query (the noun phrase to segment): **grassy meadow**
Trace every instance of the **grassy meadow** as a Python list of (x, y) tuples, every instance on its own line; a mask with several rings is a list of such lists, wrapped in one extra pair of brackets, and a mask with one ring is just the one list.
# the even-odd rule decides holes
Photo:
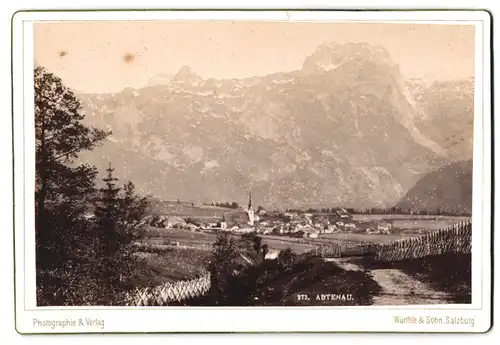
[(465, 221), (471, 218), (470, 217), (450, 216), (415, 215), (405, 215), (399, 214), (395, 215), (385, 214), (380, 215), (366, 214), (356, 214), (352, 216), (354, 221), (361, 224), (382, 222), (391, 224), (393, 228), (402, 231), (408, 231), (421, 230), (425, 231), (443, 229), (461, 221)]
[[(151, 227), (147, 227), (145, 237), (141, 241), (141, 245), (146, 245), (149, 249), (141, 249), (140, 255), (146, 264), (143, 274), (137, 279), (142, 282), (157, 283), (192, 278), (203, 268), (207, 265), (211, 257), (212, 246), (218, 236), (216, 232), (186, 230), (182, 229), (170, 229)], [(460, 221), (468, 219), (465, 217), (429, 216), (413, 215), (353, 215), (353, 221), (357, 224), (358, 230), (351, 232), (340, 232), (329, 234), (321, 234), (318, 238), (305, 240), (282, 235), (261, 235), (264, 244), (268, 245), (270, 251), (277, 251), (289, 248), (298, 255), (314, 249), (315, 245), (327, 245), (331, 243), (341, 244), (344, 248), (355, 247), (365, 242), (378, 243), (424, 234), (429, 231), (445, 228)], [(220, 212), (226, 212), (230, 209), (210, 206), (194, 206), (190, 204), (162, 203), (164, 214), (188, 217), (217, 217)], [(366, 234), (363, 229), (381, 222), (386, 222), (392, 224), (392, 234)]]
[(145, 286), (154, 286), (169, 282), (192, 279), (198, 276), (207, 265), (210, 260), (211, 252), (209, 251), (178, 248), (159, 248), (161, 249), (139, 251), (137, 254), (142, 260), (143, 264), (141, 269), (134, 278), (136, 287)]

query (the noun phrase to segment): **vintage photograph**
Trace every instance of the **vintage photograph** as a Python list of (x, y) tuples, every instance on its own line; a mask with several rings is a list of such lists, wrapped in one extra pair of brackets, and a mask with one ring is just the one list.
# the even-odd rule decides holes
[(471, 266), (475, 64), (475, 25), (462, 24), (358, 22), (178, 21), (122, 21), (37, 22), (33, 26), (34, 54), (35, 173), (36, 306), (218, 307), (471, 305)]

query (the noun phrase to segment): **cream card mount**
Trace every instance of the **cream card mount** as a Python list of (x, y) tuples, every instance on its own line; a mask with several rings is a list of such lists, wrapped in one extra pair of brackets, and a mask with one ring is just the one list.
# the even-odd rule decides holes
[(491, 326), (492, 137), (491, 116), (491, 15), (484, 11), (150, 11), (18, 11), (13, 17), (13, 103), (16, 327), (19, 333), (87, 333), (306, 332), (486, 332)]

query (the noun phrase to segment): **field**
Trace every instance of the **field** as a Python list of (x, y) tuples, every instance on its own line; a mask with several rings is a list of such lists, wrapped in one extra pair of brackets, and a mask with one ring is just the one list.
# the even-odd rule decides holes
[(138, 287), (153, 286), (160, 285), (167, 282), (171, 282), (180, 280), (191, 279), (200, 274), (202, 269), (206, 266), (210, 259), (210, 251), (176, 248), (164, 248), (164, 249), (152, 251), (141, 251), (136, 254), (143, 260), (143, 265), (134, 278), (135, 282), (134, 285)]
[(353, 220), (360, 223), (369, 222), (383, 222), (392, 224), (393, 228), (403, 231), (407, 231), (422, 230), (426, 231), (431, 230), (436, 230), (448, 227), (458, 222), (470, 219), (470, 217), (448, 216), (439, 216), (417, 215), (375, 215), (355, 214), (353, 216)]
[(205, 249), (211, 249), (212, 245), (216, 239), (216, 233), (200, 232), (178, 229), (165, 229), (149, 227), (146, 232), (146, 236), (142, 243), (154, 245), (171, 245), (177, 242), (179, 246), (195, 247), (202, 250)]
[(389, 235), (379, 234), (372, 234), (370, 235), (362, 233), (344, 233), (322, 234), (321, 237), (318, 239), (335, 242), (346, 245), (353, 244), (357, 244), (365, 242), (369, 242), (378, 243), (392, 241), (401, 239), (407, 237), (412, 237), (416, 235), (410, 233), (406, 234), (402, 232), (390, 234)]
[[(161, 284), (165, 282), (188, 279), (195, 277), (200, 271), (210, 261), (212, 246), (216, 239), (217, 234), (208, 232), (199, 232), (176, 229), (162, 229), (150, 227), (147, 230), (146, 236), (140, 244), (152, 246), (150, 250), (143, 249), (138, 255), (145, 260), (145, 266), (140, 275), (136, 278), (138, 286)], [(295, 239), (287, 238), (263, 238), (263, 243), (267, 244), (270, 250), (279, 250), (290, 248), (295, 252), (300, 254), (312, 249), (313, 246), (301, 243)]]
[(154, 200), (151, 204), (149, 212), (156, 215), (163, 216), (178, 216), (184, 218), (188, 217), (200, 221), (204, 221), (208, 222), (215, 221), (221, 218), (223, 214), (232, 210), (233, 209), (206, 205), (197, 205), (185, 202), (163, 201), (158, 201)]
[[(217, 236), (216, 232), (200, 232), (177, 229), (162, 229), (150, 227), (147, 231), (146, 237), (143, 241), (143, 243), (159, 246), (178, 244), (180, 247), (184, 246), (204, 250), (211, 250)], [(268, 245), (270, 249), (280, 250), (290, 248), (295, 252), (299, 254), (312, 249), (314, 246), (304, 243), (300, 243), (301, 240), (283, 236), (272, 236), (262, 235), (263, 243)], [(236, 237), (241, 235), (235, 234)]]

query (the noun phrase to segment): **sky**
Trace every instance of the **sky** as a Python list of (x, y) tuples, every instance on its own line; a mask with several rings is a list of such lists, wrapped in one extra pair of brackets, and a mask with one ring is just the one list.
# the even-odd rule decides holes
[(80, 92), (99, 93), (117, 92), (127, 87), (140, 88), (147, 84), (150, 79), (159, 74), (175, 74), (183, 65), (189, 65), (201, 78), (242, 78), (300, 69), (305, 58), (313, 53), (320, 44), (330, 42), (361, 42), (384, 46), (394, 61), (399, 64), (402, 74), (408, 78), (421, 78), (435, 80), (473, 77), (474, 67), (474, 27), (442, 24), (337, 23), (243, 22), (154, 22), (124, 21), (120, 22), (64, 22), (35, 24), (35, 61), (60, 77), (66, 85)]

